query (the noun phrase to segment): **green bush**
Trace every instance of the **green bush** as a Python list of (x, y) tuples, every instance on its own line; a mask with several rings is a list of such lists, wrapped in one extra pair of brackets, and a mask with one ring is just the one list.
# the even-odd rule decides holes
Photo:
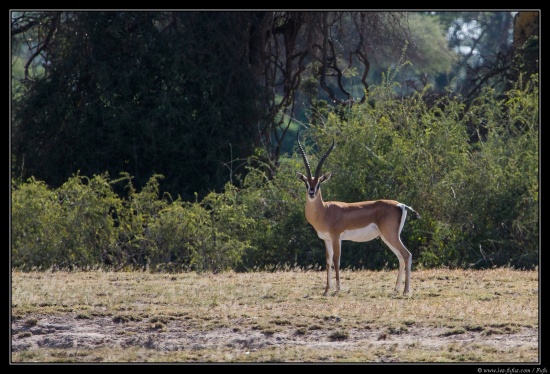
[(151, 254), (151, 262), (154, 268), (160, 270), (186, 270), (191, 268), (197, 253), (200, 253), (208, 237), (205, 233), (208, 229), (210, 220), (208, 213), (198, 204), (194, 204), (177, 201), (160, 211), (157, 219), (149, 226), (149, 237), (156, 244)]
[(12, 180), (11, 219), (11, 259), (12, 267), (21, 268), (36, 268), (41, 269), (51, 267), (62, 248), (60, 244), (60, 233), (64, 228), (63, 213), (55, 192), (47, 188), (46, 184), (31, 178), (25, 183), (19, 184)]
[[(478, 267), (499, 266), (532, 267), (538, 265), (538, 87), (536, 76), (532, 81), (509, 92), (505, 98), (498, 97), (492, 90), (486, 90), (473, 103), (463, 103), (459, 97), (445, 97), (428, 106), (420, 94), (399, 100), (390, 100), (383, 87), (372, 94), (386, 100), (377, 99), (375, 106), (367, 105), (353, 108), (344, 122), (335, 116), (329, 116), (325, 125), (312, 128), (311, 135), (324, 153), (333, 137), (337, 145), (323, 168), (334, 173), (332, 180), (325, 185), (323, 191), (325, 199), (352, 201), (387, 198), (398, 200), (414, 207), (424, 218), (420, 221), (407, 222), (403, 231), (404, 242), (410, 249), (417, 264), (423, 266), (473, 266)], [(357, 266), (366, 263), (378, 268), (383, 264), (397, 265), (390, 251), (379, 251), (380, 244), (373, 245), (375, 252), (357, 249), (365, 244), (349, 243), (351, 255), (343, 253), (342, 261)]]
[(116, 238), (115, 223), (110, 213), (118, 204), (119, 199), (112, 191), (105, 176), (96, 176), (91, 179), (76, 174), (55, 191), (48, 189), (44, 183), (31, 179), (26, 183), (12, 183), (12, 266), (30, 267), (42, 269), (57, 266), (63, 268), (83, 268), (100, 265), (105, 250)]

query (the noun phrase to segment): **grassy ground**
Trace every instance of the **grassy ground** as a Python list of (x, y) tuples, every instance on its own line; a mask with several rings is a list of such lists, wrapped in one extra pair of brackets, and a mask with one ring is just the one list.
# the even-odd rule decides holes
[(412, 271), (412, 297), (394, 296), (392, 292), (397, 275), (396, 271), (342, 271), (342, 292), (333, 296), (322, 296), (326, 279), (323, 272), (306, 271), (206, 274), (189, 273), (173, 274), (86, 272), (11, 272), (12, 328), (11, 362), (366, 362), (535, 363), (539, 361), (539, 277), (537, 271), (519, 271), (503, 268), (479, 271), (439, 269)]

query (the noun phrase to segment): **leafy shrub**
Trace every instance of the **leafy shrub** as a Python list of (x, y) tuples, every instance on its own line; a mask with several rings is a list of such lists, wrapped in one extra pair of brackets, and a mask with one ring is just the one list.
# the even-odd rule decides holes
[(13, 267), (29, 268), (34, 267), (41, 269), (51, 267), (61, 250), (59, 243), (60, 237), (59, 233), (65, 228), (61, 206), (59, 205), (56, 193), (48, 188), (43, 182), (31, 178), (25, 183), (18, 183), (12, 180), (11, 217), (11, 261)]
[[(428, 106), (420, 94), (398, 100), (389, 100), (383, 87), (372, 94), (387, 100), (376, 100), (376, 106), (366, 105), (353, 108), (346, 122), (331, 114), (324, 126), (313, 127), (311, 134), (323, 151), (334, 137), (337, 145), (324, 166), (325, 171), (331, 170), (334, 174), (332, 180), (324, 186), (324, 199), (348, 201), (387, 198), (398, 200), (414, 207), (424, 219), (406, 223), (403, 232), (404, 241), (420, 266), (501, 266), (532, 267), (538, 264), (538, 88), (536, 77), (521, 88), (519, 84), (503, 98), (488, 89), (472, 103), (463, 103), (459, 97), (445, 97)], [(342, 261), (356, 266), (368, 263), (378, 268), (387, 263), (397, 266), (390, 251), (365, 252), (355, 247), (365, 244), (350, 243), (352, 256), (343, 253)]]

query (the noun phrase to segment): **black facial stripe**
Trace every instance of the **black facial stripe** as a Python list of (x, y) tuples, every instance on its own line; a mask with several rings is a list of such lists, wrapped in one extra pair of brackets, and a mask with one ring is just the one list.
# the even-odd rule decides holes
[[(319, 184), (317, 184), (313, 181), (307, 180), (306, 185), (307, 192), (310, 197), (313, 197), (317, 191), (319, 187)], [(316, 184), (313, 184), (314, 182)], [(311, 183), (312, 181), (313, 183)], [(313, 185), (313, 188), (312, 186)]]

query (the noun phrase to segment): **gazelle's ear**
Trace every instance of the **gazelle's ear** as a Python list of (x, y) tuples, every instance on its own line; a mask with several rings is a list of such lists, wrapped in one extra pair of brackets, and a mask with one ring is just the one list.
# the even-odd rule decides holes
[(318, 182), (319, 184), (327, 181), (331, 178), (332, 174), (331, 172), (326, 172), (328, 173), (325, 173), (320, 177)]
[(297, 172), (296, 173), (297, 178), (305, 182), (307, 181), (307, 177), (304, 174)]

